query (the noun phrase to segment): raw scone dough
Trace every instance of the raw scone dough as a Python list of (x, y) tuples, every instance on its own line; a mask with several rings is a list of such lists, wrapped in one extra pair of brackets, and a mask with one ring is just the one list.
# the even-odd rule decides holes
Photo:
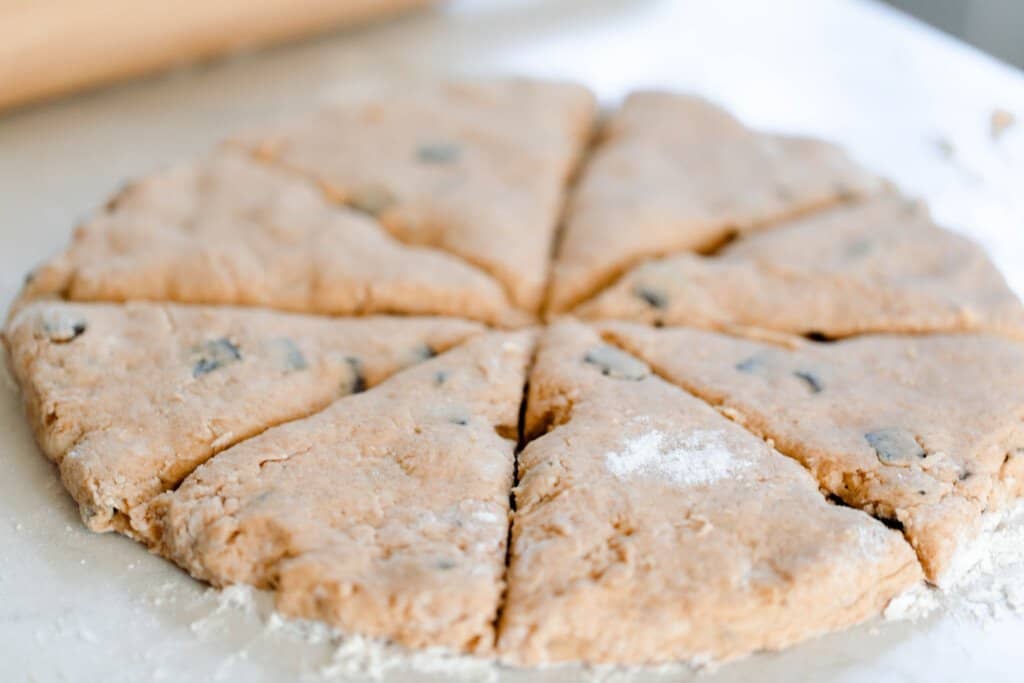
[(312, 417), (277, 427), (219, 454), (188, 477), (179, 489), (156, 498), (144, 515), (156, 538), (155, 549), (199, 577), (218, 585), (246, 583), (276, 591), (276, 607), (286, 615), (326, 621), (346, 631), (390, 639), (412, 647), (439, 646), (484, 653), (493, 648), (493, 624), (501, 597), (518, 416), (532, 340), (529, 332), (481, 335), (442, 355), (399, 374), (363, 394), (341, 399)]
[(757, 328), (797, 334), (819, 334), (832, 338), (871, 332), (993, 331), (1024, 338), (1024, 309), (982, 249), (970, 241), (934, 225), (925, 208), (892, 194), (884, 194), (862, 202), (845, 204), (739, 239), (711, 258), (687, 252), (643, 264), (626, 274), (613, 286), (575, 310), (583, 318), (628, 320), (657, 324), (727, 329)]
[(375, 318), (336, 320), (267, 311), (154, 304), (82, 304), (40, 301), (23, 308), (10, 322), (4, 333), (13, 371), (23, 389), (28, 415), (42, 450), (58, 464), (64, 484), (79, 505), (86, 524), (95, 531), (114, 529), (137, 536), (140, 530), (129, 525), (131, 509), (175, 485), (211, 455), (272, 426), (313, 413), (341, 395), (372, 386), (399, 369), (424, 360), (481, 331), (477, 324), (457, 320), (420, 318)]
[(208, 304), (258, 305), (294, 311), (334, 314), (398, 313), (457, 315), (494, 323), (517, 320), (499, 283), (479, 269), (436, 249), (402, 244), (363, 213), (331, 205), (313, 185), (291, 174), (259, 163), (235, 148), (220, 148), (198, 162), (180, 165), (129, 185), (96, 216), (77, 229), (69, 249), (36, 271), (25, 288), (23, 299), (54, 293), (73, 300), (116, 301), (143, 299)]
[(594, 97), (580, 85), (515, 79), (404, 86), (350, 94), (303, 121), (239, 139), (262, 158), (316, 178), (333, 200), (371, 213), (404, 243), (435, 246), (458, 256), (492, 274), (505, 287), (513, 304), (532, 313), (538, 310), (548, 272), (549, 255), (565, 186), (588, 140), (595, 107)]
[[(279, 611), (413, 647), (440, 646), (526, 664), (575, 660), (618, 664), (733, 658), (789, 644), (867, 619), (920, 576), (946, 581), (985, 521), (1024, 493), (1024, 311), (979, 247), (945, 230), (829, 143), (754, 131), (700, 98), (652, 92), (633, 94), (594, 137), (595, 98), (582, 86), (517, 78), (352, 89), (305, 119), (234, 137), (198, 160), (161, 171), (128, 186), (76, 231), (70, 247), (30, 275), (2, 335), (37, 438), (93, 530), (120, 530), (218, 587), (238, 582), (274, 590)], [(532, 373), (534, 331), (495, 332), (570, 313), (590, 322), (558, 321), (548, 330)], [(506, 557), (517, 447), (521, 447), (512, 548)], [(852, 338), (824, 345), (804, 338)], [(920, 332), (921, 337), (855, 335)]]
[(857, 623), (879, 612), (891, 598), (921, 578), (914, 552), (899, 535), (862, 512), (827, 503), (807, 471), (699, 400), (655, 376), (638, 360), (602, 343), (596, 332), (575, 323), (560, 323), (545, 333), (530, 380), (526, 422), (531, 432), (551, 430), (528, 444), (520, 455), (507, 604), (500, 625), (499, 647), (504, 657), (516, 663), (534, 664), (572, 660), (623, 663), (651, 663), (690, 659), (723, 661), (763, 649), (778, 649), (820, 633)]
[(648, 361), (659, 374), (700, 396), (756, 434), (772, 439), (779, 450), (807, 465), (827, 492), (902, 529), (918, 554), (929, 579), (940, 584), (953, 579), (960, 559), (980, 531), (983, 513), (1000, 511), (1024, 491), (1024, 345), (998, 337), (981, 335), (866, 336), (830, 343), (808, 342), (794, 350), (693, 329), (653, 329), (624, 323), (608, 323), (605, 328), (608, 338)]
[(655, 92), (631, 94), (622, 108), (613, 115), (570, 200), (565, 234), (554, 266), (548, 309), (553, 312), (567, 311), (612, 282), (621, 273), (645, 259), (684, 250), (703, 250), (717, 245), (733, 233), (751, 229), (878, 189), (880, 182), (854, 164), (834, 146), (820, 141), (760, 133), (746, 128), (726, 112), (697, 97)]

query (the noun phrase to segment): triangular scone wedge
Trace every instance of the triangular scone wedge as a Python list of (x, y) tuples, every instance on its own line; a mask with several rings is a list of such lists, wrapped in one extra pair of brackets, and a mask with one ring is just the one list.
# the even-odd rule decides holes
[(555, 265), (548, 307), (551, 312), (566, 312), (612, 282), (615, 277), (642, 260), (684, 250), (705, 250), (734, 234), (878, 190), (881, 182), (854, 164), (838, 148), (821, 141), (761, 133), (746, 128), (726, 112), (697, 97), (650, 92), (633, 93), (611, 119), (569, 203), (566, 227)]
[(285, 166), (317, 179), (333, 200), (371, 213), (404, 243), (434, 246), (458, 256), (494, 275), (504, 286), (514, 304), (534, 314), (539, 307), (548, 271), (549, 256), (565, 187), (589, 138), (595, 107), (594, 97), (580, 85), (519, 79), (487, 80), (403, 85), (349, 93), (312, 116), (277, 129), (238, 139), (267, 161)]
[(779, 450), (807, 465), (824, 489), (847, 503), (900, 526), (920, 557), (929, 580), (946, 585), (958, 577), (972, 557), (971, 547), (985, 524), (984, 513), (997, 513), (1024, 492), (1024, 345), (1001, 337), (980, 335), (866, 336), (830, 343), (809, 342), (793, 350), (709, 332), (677, 328), (658, 330), (622, 323), (610, 323), (605, 327), (608, 338), (647, 360), (659, 374), (697, 394), (757, 434), (772, 439)]
[(581, 317), (721, 329), (753, 328), (800, 334), (818, 333), (833, 338), (871, 332), (991, 331), (1024, 338), (1024, 308), (981, 248), (969, 240), (934, 225), (923, 207), (894, 195), (883, 194), (863, 202), (846, 204), (760, 232), (729, 245), (719, 255), (708, 257), (686, 253), (639, 265), (606, 291), (574, 311)]
[(199, 161), (172, 168), (131, 184), (97, 215), (77, 229), (69, 249), (33, 273), (22, 298), (55, 293), (73, 300), (99, 301), (156, 300), (203, 304), (256, 305), (300, 312), (339, 314), (398, 313), (455, 315), (496, 323), (510, 316), (510, 306), (501, 286), (485, 272), (439, 250), (402, 244), (365, 214), (330, 204), (312, 183), (254, 160), (242, 151), (227, 146)]
[(729, 660), (759, 650), (776, 650), (813, 636), (855, 624), (879, 613), (891, 598), (920, 580), (920, 569), (911, 547), (896, 533), (864, 513), (828, 503), (806, 470), (689, 394), (651, 374), (645, 363), (603, 343), (594, 331), (572, 322), (554, 325), (543, 338), (530, 379), (526, 424), (534, 431), (551, 430), (528, 444), (520, 455), (507, 601), (498, 632), (501, 656), (520, 665), (567, 661), (649, 664), (679, 660)]
[(397, 375), (368, 392), (339, 400), (315, 416), (275, 428), (221, 453), (193, 473), (180, 488), (154, 499), (147, 512), (157, 540), (154, 548), (192, 573), (217, 585), (244, 583), (275, 590), (277, 609), (289, 616), (322, 620), (349, 633), (386, 638), (411, 647), (441, 646), (463, 651), (486, 652), (493, 648), (495, 618), (502, 588), (519, 407), (533, 340), (529, 332), (481, 335), (436, 358)]
[(137, 536), (142, 531), (129, 525), (131, 509), (172, 487), (213, 454), (274, 425), (311, 414), (342, 395), (374, 385), (401, 368), (424, 360), (481, 331), (478, 324), (452, 319), (374, 317), (338, 320), (248, 309), (147, 304), (78, 304), (41, 301), (27, 306), (14, 316), (4, 333), (14, 373), (22, 388), (29, 418), (44, 453), (58, 464), (62, 479), (79, 506), (86, 524), (95, 531), (115, 529)]

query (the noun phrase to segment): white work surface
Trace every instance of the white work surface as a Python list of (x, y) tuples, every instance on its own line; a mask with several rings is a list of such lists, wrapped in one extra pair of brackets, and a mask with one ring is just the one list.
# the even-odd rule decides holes
[[(1024, 75), (882, 6), (851, 1), (759, 2), (687, 2), (668, 0), (539, 1), (527, 2), (458, 2), (389, 23), (0, 116), (0, 308), (6, 307), (28, 269), (66, 242), (72, 227), (127, 178), (198, 152), (234, 128), (302, 108), (345, 81), (436, 73), (523, 73), (579, 79), (610, 105), (631, 89), (644, 86), (696, 91), (718, 100), (754, 125), (827, 137), (845, 144), (859, 160), (930, 202), (940, 221), (985, 243), (1018, 292), (1024, 289), (1024, 121), (994, 143), (988, 128), (992, 110), (1001, 107), (1024, 119)], [(126, 538), (86, 533), (51, 467), (35, 449), (13, 386), (0, 388), (0, 681), (41, 680), (99, 681), (184, 680), (292, 681), (312, 677), (331, 660), (333, 647), (269, 628), (257, 615), (219, 604), (206, 588)], [(745, 680), (912, 681), (1024, 681), (1024, 621), (1014, 617), (988, 621), (947, 613), (920, 622), (876, 623), (825, 637), (779, 654), (759, 655), (703, 676), (708, 683)], [(500, 671), (501, 680), (570, 680), (584, 674), (580, 669), (556, 669), (540, 674)], [(391, 672), (390, 680), (449, 680), (452, 673)], [(633, 680), (675, 680), (686, 675), (675, 673), (633, 675)]]

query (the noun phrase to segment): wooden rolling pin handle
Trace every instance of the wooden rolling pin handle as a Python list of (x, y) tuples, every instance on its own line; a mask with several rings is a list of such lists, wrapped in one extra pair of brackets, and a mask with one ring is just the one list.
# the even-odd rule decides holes
[(430, 0), (0, 0), (0, 108), (33, 102), (67, 92), (251, 47), (260, 46), (344, 25), (348, 25), (426, 3)]

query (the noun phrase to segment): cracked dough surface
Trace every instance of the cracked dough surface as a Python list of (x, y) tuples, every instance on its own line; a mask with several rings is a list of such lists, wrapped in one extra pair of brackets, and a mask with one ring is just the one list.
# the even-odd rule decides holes
[(495, 323), (522, 316), (512, 311), (501, 286), (481, 270), (439, 250), (399, 242), (363, 213), (328, 203), (316, 186), (282, 170), (267, 166), (230, 147), (221, 147), (199, 161), (180, 164), (128, 185), (98, 214), (76, 229), (70, 248), (34, 272), (22, 298), (53, 294), (84, 301), (162, 300), (189, 303), (263, 306), (292, 311), (343, 315), (385, 313), (457, 315)]
[(578, 307), (574, 313), (589, 319), (615, 319), (673, 326), (681, 325), (719, 329), (757, 328), (796, 334), (817, 333), (831, 338), (874, 332), (993, 331), (1024, 338), (1024, 310), (995, 267), (977, 244), (933, 224), (924, 208), (892, 193), (818, 212), (733, 242), (713, 257), (684, 253), (645, 263), (632, 270), (598, 296)]
[(595, 109), (594, 97), (580, 85), (514, 79), (467, 81), (423, 88), (415, 86), (349, 96), (303, 121), (239, 139), (261, 157), (315, 178), (335, 202), (363, 208), (376, 216), (381, 224), (405, 243), (435, 246), (457, 255), (494, 276), (503, 285), (514, 305), (533, 313), (539, 308), (548, 272), (548, 260), (565, 186), (586, 144)]
[(363, 394), (340, 399), (317, 415), (275, 428), (219, 454), (188, 477), (178, 490), (161, 495), (140, 513), (154, 529), (156, 551), (173, 559), (195, 575), (219, 585), (241, 582), (275, 590), (277, 608), (286, 615), (322, 620), (348, 631), (392, 639), (408, 646), (440, 646), (487, 653), (493, 647), (493, 624), (502, 592), (510, 487), (513, 480), (515, 429), (532, 341), (529, 332), (478, 336), (457, 348), (395, 376)]
[(211, 455), (272, 425), (314, 413), (338, 396), (373, 385), (402, 368), (444, 350), (481, 330), (480, 325), (452, 319), (404, 318), (327, 319), (261, 310), (134, 303), (123, 306), (42, 301), (28, 305), (10, 321), (4, 337), (40, 447), (58, 466), (65, 485), (80, 506), (85, 523), (96, 532), (113, 528), (133, 534), (141, 533), (127, 522), (132, 509), (177, 483)]
[(641, 92), (630, 95), (621, 109), (610, 117), (567, 209), (565, 232), (553, 269), (549, 311), (565, 312), (641, 260), (677, 251), (711, 248), (736, 232), (744, 232), (879, 189), (879, 181), (849, 160), (838, 148), (817, 140), (760, 133), (747, 128), (723, 110), (700, 98), (657, 92)]
[(560, 323), (545, 332), (530, 380), (527, 422), (535, 432), (549, 425), (551, 430), (529, 443), (520, 455), (507, 604), (501, 621), (500, 646), (506, 657), (527, 664), (566, 661), (653, 663), (683, 659), (727, 660), (761, 649), (778, 649), (813, 635), (863, 621), (921, 577), (914, 555), (899, 534), (861, 512), (828, 504), (805, 469), (694, 397), (640, 368), (621, 374), (616, 369), (636, 364), (605, 348), (596, 332), (578, 324)]
[(661, 374), (712, 403), (752, 431), (774, 441), (779, 450), (801, 461), (813, 472), (822, 487), (845, 502), (902, 525), (930, 579), (939, 582), (980, 531), (982, 512), (997, 512), (1022, 493), (1024, 473), (1024, 347), (1018, 342), (987, 335), (866, 336), (830, 343), (808, 342), (792, 349), (692, 329), (657, 329), (610, 322), (606, 328), (609, 338), (647, 360)]
[[(132, 182), (75, 231), (69, 247), (29, 275), (2, 334), (40, 449), (54, 461), (90, 528), (125, 533), (218, 587), (241, 581), (274, 591), (280, 611), (415, 647), (444, 647), (526, 665), (579, 659), (609, 663), (723, 660), (781, 647), (868, 619), (922, 574), (934, 582), (947, 577), (984, 520), (1024, 494), (1023, 309), (979, 247), (936, 226), (924, 212), (826, 142), (756, 131), (698, 97), (642, 91), (595, 126), (595, 98), (581, 85), (510, 78), (353, 90), (304, 119), (241, 134), (204, 155)], [(545, 315), (555, 320), (547, 330), (498, 331), (532, 324)], [(800, 335), (847, 338), (831, 344), (806, 342)], [(589, 323), (558, 319), (567, 310)]]

